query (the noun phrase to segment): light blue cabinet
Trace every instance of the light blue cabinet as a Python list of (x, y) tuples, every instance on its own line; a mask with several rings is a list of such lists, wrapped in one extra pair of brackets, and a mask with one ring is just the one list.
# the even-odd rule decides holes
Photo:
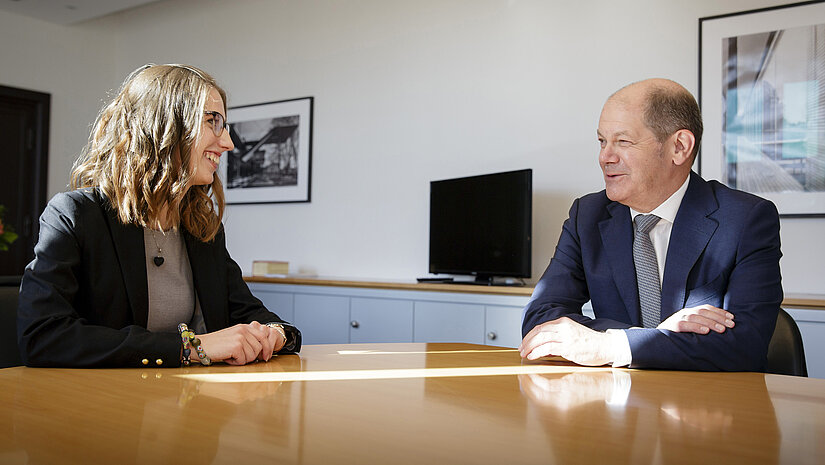
[(301, 330), (303, 343), (308, 344), (349, 343), (349, 298), (342, 296), (337, 296), (306, 294), (296, 294), (294, 298), (295, 308), (295, 315), (294, 324)]
[(528, 296), (384, 289), (268, 283), (249, 283), (250, 290), (273, 311), (302, 330), (304, 344), (394, 342), (462, 342), (510, 347), (517, 347), (521, 339), (521, 310), (528, 300)]
[(444, 302), (425, 302), (415, 302), (415, 311), (414, 342), (459, 342), (479, 344), (484, 344), (484, 305)]
[(255, 292), (256, 297), (258, 297), (268, 309), (279, 316), (283, 320), (291, 323), (295, 321), (294, 314), (294, 295), (290, 293), (270, 292), (262, 290), (259, 292)]
[(351, 297), (349, 342), (357, 343), (402, 342), (411, 341), (413, 337), (413, 302), (405, 300), (377, 298)]
[(496, 345), (506, 347), (518, 347), (521, 341), (521, 331), (522, 307), (506, 306), (488, 306), (485, 306), (485, 344)]

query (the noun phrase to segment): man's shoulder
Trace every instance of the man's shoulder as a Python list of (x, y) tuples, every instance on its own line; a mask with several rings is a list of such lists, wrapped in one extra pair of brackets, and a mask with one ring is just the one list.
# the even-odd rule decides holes
[(719, 222), (727, 227), (740, 228), (746, 224), (753, 221), (779, 224), (779, 215), (777, 209), (773, 202), (757, 195), (729, 187), (715, 180), (703, 180), (697, 176), (700, 182), (686, 200), (690, 199), (690, 204), (686, 209), (695, 213), (700, 213)]
[(729, 187), (715, 180), (707, 180), (706, 183), (711, 190), (721, 206), (731, 206), (736, 205), (740, 206), (747, 205), (755, 205), (762, 202), (770, 202), (769, 200), (754, 194)]
[(776, 206), (769, 200), (754, 194), (729, 187), (715, 180), (703, 180), (705, 187), (711, 192), (717, 207), (712, 215), (719, 217), (720, 216), (730, 220), (738, 218), (745, 218), (753, 214), (765, 215), (778, 218), (778, 212)]

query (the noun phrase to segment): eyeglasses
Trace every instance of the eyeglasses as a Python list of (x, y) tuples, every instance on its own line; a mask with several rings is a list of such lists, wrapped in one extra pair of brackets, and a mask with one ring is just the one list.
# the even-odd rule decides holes
[(213, 132), (216, 137), (220, 137), (225, 129), (229, 130), (229, 126), (226, 122), (224, 116), (220, 112), (216, 111), (205, 111), (205, 115), (209, 115), (213, 119), (205, 121), (210, 124), (212, 128)]

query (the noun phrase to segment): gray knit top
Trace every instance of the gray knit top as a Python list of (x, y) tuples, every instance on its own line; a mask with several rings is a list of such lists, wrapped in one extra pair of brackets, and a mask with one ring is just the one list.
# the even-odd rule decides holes
[[(147, 329), (151, 331), (164, 332), (177, 332), (178, 323), (185, 323), (197, 334), (205, 333), (206, 329), (201, 310), (194, 287), (191, 267), (185, 245), (179, 229), (175, 228), (165, 231), (157, 231), (144, 227), (144, 237), (148, 290), (148, 299), (149, 305)], [(162, 257), (162, 265), (156, 265), (155, 257)]]

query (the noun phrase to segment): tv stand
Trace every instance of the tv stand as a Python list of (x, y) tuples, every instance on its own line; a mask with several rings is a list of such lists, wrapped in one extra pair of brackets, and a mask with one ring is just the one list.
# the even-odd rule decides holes
[(452, 283), (454, 282), (453, 278), (449, 277), (442, 278), (432, 277), (419, 277), (421, 278), (417, 278), (417, 282), (422, 283)]
[(417, 283), (430, 284), (445, 284), (468, 285), (482, 286), (499, 287), (524, 287), (525, 283), (521, 280), (518, 280), (514, 278), (503, 278), (508, 281), (495, 281), (495, 277), (491, 275), (476, 275), (473, 280), (457, 280), (452, 277), (421, 277), (417, 278)]
[(494, 282), (494, 277), (491, 275), (476, 275), (474, 281), (468, 283), (470, 284), (491, 286), (496, 284)]
[(496, 282), (494, 276), (490, 275), (477, 275), (473, 281), (453, 281), (457, 284), (465, 284), (485, 286), (525, 286), (523, 281), (514, 279), (510, 282), (504, 281), (500, 281)]

